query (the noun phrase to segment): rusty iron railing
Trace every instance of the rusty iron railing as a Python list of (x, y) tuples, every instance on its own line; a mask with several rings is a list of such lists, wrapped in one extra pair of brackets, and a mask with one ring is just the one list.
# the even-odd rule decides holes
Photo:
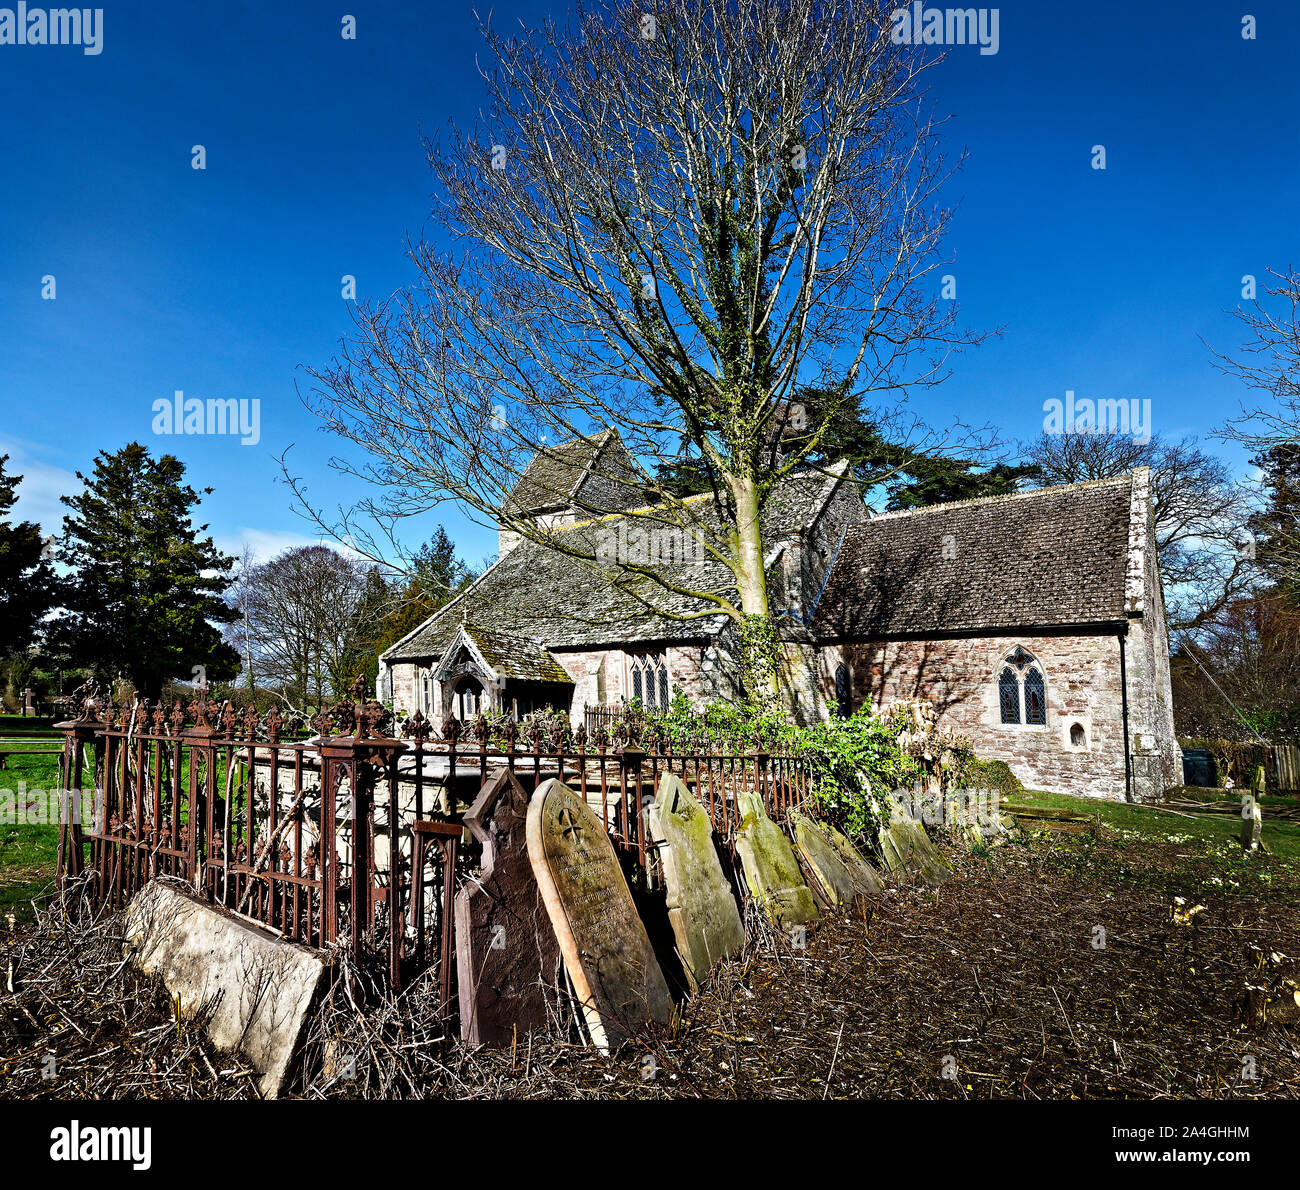
[(278, 707), (266, 715), (213, 702), (202, 686), (188, 704), (115, 706), (89, 693), (77, 719), (62, 723), (61, 784), (69, 807), (94, 790), (91, 820), (64, 813), (59, 838), (59, 883), (84, 878), (95, 909), (118, 909), (154, 876), (178, 879), (210, 902), (299, 943), (318, 948), (347, 947), (355, 962), (386, 970), (393, 989), (435, 966), (445, 1012), (454, 1006), (454, 897), (457, 881), (477, 858), (462, 842), (461, 818), (492, 769), (508, 766), (528, 790), (555, 776), (582, 794), (604, 822), (633, 882), (652, 887), (658, 866), (645, 812), (665, 771), (679, 775), (710, 814), (718, 840), (734, 856), (738, 792), (758, 791), (774, 818), (810, 798), (811, 769), (805, 757), (755, 746), (743, 753), (702, 737), (675, 744), (659, 733), (640, 739), (635, 725), (621, 724), (615, 734), (494, 722), (446, 720), (439, 734), (419, 712), (403, 724), (399, 738), (391, 714), (357, 683), (352, 697), (315, 717), (313, 738), (290, 739)]

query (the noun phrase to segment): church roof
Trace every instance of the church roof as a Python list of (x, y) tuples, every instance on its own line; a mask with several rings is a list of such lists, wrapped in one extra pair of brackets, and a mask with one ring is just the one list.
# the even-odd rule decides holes
[(1122, 623), (1125, 618), (1125, 578), (1130, 559), (1130, 518), (1136, 477), (1126, 476), (879, 515), (847, 528), (811, 618), (812, 633), (821, 640), (890, 638), (970, 633), (996, 629)]
[[(611, 446), (622, 446), (617, 433), (611, 429), (599, 434), (539, 448), (506, 498), (502, 511), (510, 515), (521, 516), (559, 507), (566, 507), (578, 498), (585, 481), (594, 473), (601, 454)], [(597, 505), (603, 509), (611, 505)]]
[(546, 649), (534, 640), (488, 629), (476, 624), (462, 623), (452, 635), (443, 654), (440, 668), (451, 662), (462, 644), (468, 647), (490, 674), (499, 679), (573, 684), (572, 677), (559, 661)]
[[(620, 573), (599, 565), (597, 553), (617, 543), (645, 542), (637, 535), (669, 529), (650, 506), (551, 529), (556, 548), (525, 538), (484, 573), (475, 584), (383, 655), (387, 662), (440, 658), (463, 621), (509, 636), (530, 638), (552, 650), (581, 649), (641, 642), (702, 641), (714, 637), (726, 621), (722, 613), (707, 615), (710, 605), (688, 591), (716, 592), (735, 597), (733, 575), (697, 543), (677, 534), (671, 556), (660, 550), (660, 561), (648, 565), (686, 592), (670, 592), (652, 577)], [(762, 513), (764, 542), (770, 552), (817, 518), (843, 477), (843, 468), (829, 474), (812, 468), (787, 477), (770, 496)], [(690, 497), (684, 505), (705, 524), (717, 520), (712, 495)]]

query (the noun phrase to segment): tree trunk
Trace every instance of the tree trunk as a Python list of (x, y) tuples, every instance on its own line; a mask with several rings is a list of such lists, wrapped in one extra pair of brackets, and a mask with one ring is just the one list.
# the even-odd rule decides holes
[(760, 523), (757, 481), (751, 477), (734, 477), (731, 482), (736, 508), (736, 526), (733, 536), (733, 556), (742, 620), (739, 624), (741, 679), (747, 697), (762, 710), (775, 709), (779, 691), (778, 682), (779, 643), (770, 611)]

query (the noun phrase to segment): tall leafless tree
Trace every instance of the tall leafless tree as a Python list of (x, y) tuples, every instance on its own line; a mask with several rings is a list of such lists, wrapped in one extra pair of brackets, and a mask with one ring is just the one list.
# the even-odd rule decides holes
[[(330, 366), (316, 371), (307, 403), (363, 456), (334, 464), (379, 486), (376, 494), (329, 525), (376, 551), (386, 529), (449, 498), (489, 521), (583, 558), (615, 584), (644, 569), (653, 589), (694, 598), (698, 612), (645, 597), (653, 610), (683, 618), (724, 614), (738, 627), (749, 688), (773, 692), (775, 633), (769, 608), (760, 515), (774, 489), (811, 456), (843, 408), (895, 410), (912, 389), (944, 380), (949, 352), (978, 338), (956, 330), (954, 302), (942, 300), (934, 273), (949, 215), (936, 196), (951, 171), (921, 82), (934, 57), (890, 41), (892, 0), (664, 0), (654, 5), (610, 0), (580, 10), (573, 25), (507, 34), (484, 25), (493, 64), (483, 75), (491, 103), (479, 129), (427, 145), (438, 194), (429, 237), (409, 250), (421, 276), (416, 286), (356, 311), (356, 331)], [(501, 506), (535, 451), (614, 427), (645, 473), (610, 469), (606, 481), (632, 487), (648, 518), (692, 535), (733, 580), (724, 590), (682, 587), (677, 573), (604, 558)], [(655, 479), (659, 464), (685, 458), (702, 462), (713, 497), (703, 503), (680, 498)], [(793, 396), (808, 383), (840, 394), (809, 421)]]
[(358, 622), (365, 597), (368, 566), (325, 545), (291, 548), (267, 562), (249, 567), (241, 576), (239, 587), (241, 618), (231, 626), (230, 640), (250, 660), (257, 687), (278, 691), (287, 705), (301, 713), (310, 705), (321, 706), (328, 696), (340, 694), (349, 683), (354, 640), (366, 627)]
[(1264, 293), (1271, 300), (1269, 308), (1257, 298), (1248, 309), (1239, 307), (1236, 313), (1248, 339), (1236, 353), (1211, 350), (1216, 367), (1265, 398), (1252, 405), (1242, 404), (1240, 416), (1228, 420), (1219, 434), (1227, 440), (1240, 442), (1253, 452), (1262, 452), (1276, 446), (1300, 443), (1300, 269), (1290, 268), (1285, 271), (1268, 270), (1274, 283), (1265, 285)]
[(1249, 547), (1248, 520), (1257, 503), (1249, 486), (1234, 479), (1226, 462), (1199, 447), (1193, 436), (1172, 443), (1155, 434), (1143, 442), (1129, 435), (1102, 432), (1046, 433), (1021, 448), (1021, 459), (1038, 467), (1038, 483), (1045, 485), (1071, 483), (1119, 477), (1138, 467), (1150, 467), (1160, 568), (1168, 599), (1167, 616), (1170, 633), (1194, 630), (1208, 622), (1231, 600), (1245, 592), (1258, 577)]

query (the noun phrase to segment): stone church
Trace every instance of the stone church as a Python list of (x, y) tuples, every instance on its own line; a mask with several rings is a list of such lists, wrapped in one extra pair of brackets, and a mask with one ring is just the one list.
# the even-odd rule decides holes
[[(1151, 800), (1180, 779), (1180, 753), (1174, 737), (1167, 638), (1148, 473), (873, 516), (845, 464), (789, 475), (775, 490), (762, 512), (771, 606), (782, 631), (784, 684), (791, 712), (802, 721), (918, 698), (931, 701), (939, 724), (967, 738), (981, 757), (1004, 760), (1029, 788), (1113, 799)], [(400, 712), (471, 718), (481, 709), (524, 714), (543, 705), (565, 709), (576, 723), (587, 708), (633, 699), (658, 708), (680, 691), (698, 705), (735, 695), (734, 632), (725, 616), (683, 619), (701, 607), (696, 598), (666, 594), (651, 578), (612, 580), (600, 563), (611, 543), (632, 544), (684, 589), (725, 591), (732, 576), (704, 553), (663, 534), (635, 481), (637, 468), (614, 431), (539, 451), (502, 507), (498, 559), (473, 585), (380, 656), (380, 692)], [(548, 545), (519, 535), (524, 520), (548, 529)], [(712, 496), (697, 496), (695, 515), (709, 517)]]

